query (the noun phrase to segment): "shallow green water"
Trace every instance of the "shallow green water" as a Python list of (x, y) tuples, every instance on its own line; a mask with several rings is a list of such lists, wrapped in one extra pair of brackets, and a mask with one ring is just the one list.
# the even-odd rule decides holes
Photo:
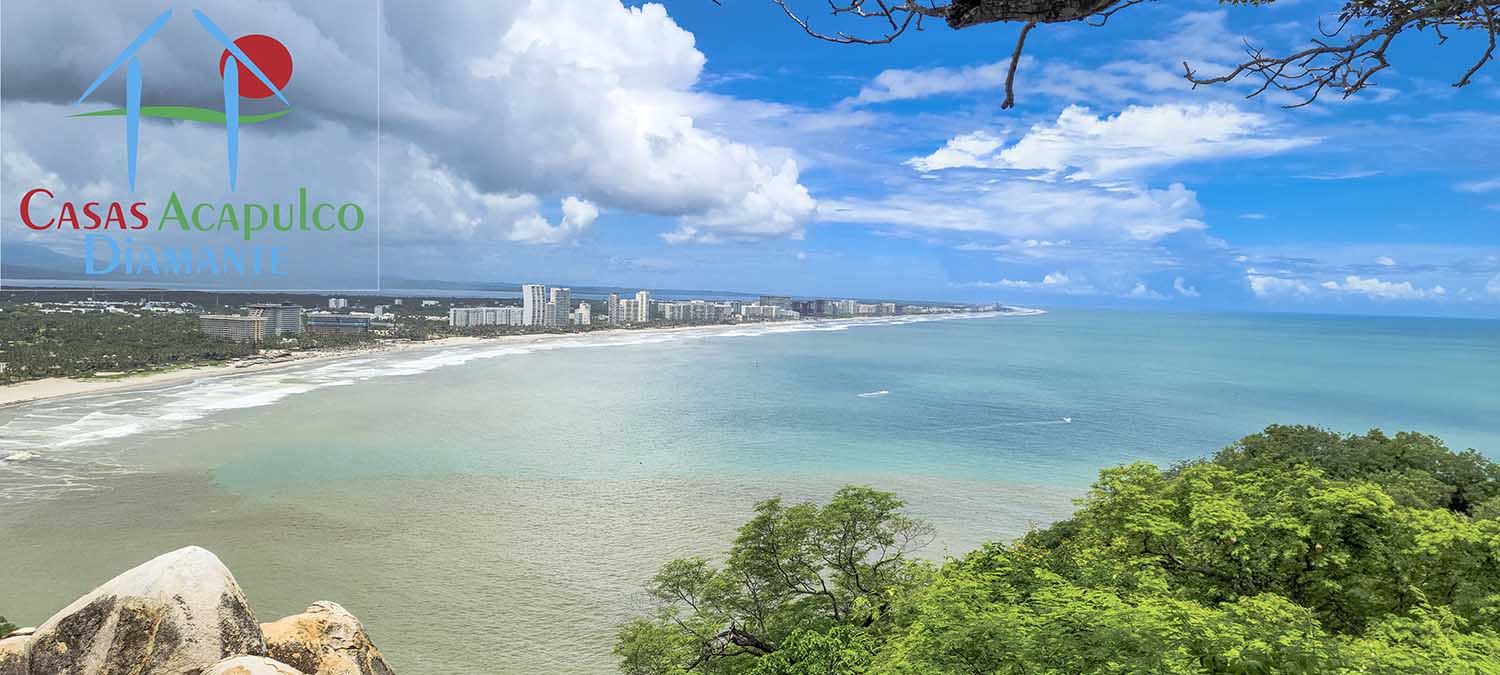
[(1500, 322), (1438, 320), (1060, 312), (1046, 315), (851, 327), (778, 326), (712, 333), (632, 334), (525, 347), (481, 347), (396, 355), (0, 411), (0, 454), (19, 448), (37, 451), (39, 459), (0, 468), (0, 610), (18, 622), (36, 623), (104, 579), (163, 550), (194, 543), (218, 552), (245, 586), (263, 621), (324, 598), (341, 602), (361, 617), (400, 673), (609, 672), (613, 628), (640, 605), (639, 586), (658, 564), (678, 555), (718, 553), (759, 497), (824, 498), (840, 485), (859, 481), (900, 492), (943, 536), (929, 554), (941, 557), (1064, 516), (1099, 468), (1140, 458), (1161, 463), (1201, 455), (1272, 422), (1306, 422), (1356, 432), (1375, 426), (1436, 432), (1454, 445), (1500, 454)]

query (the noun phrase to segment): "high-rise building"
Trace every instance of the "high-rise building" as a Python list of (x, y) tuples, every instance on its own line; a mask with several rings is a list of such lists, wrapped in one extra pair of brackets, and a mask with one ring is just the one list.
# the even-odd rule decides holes
[(571, 307), (570, 288), (559, 287), (551, 289), (549, 303), (552, 308), (552, 314), (549, 326), (565, 326), (570, 324), (569, 315)]
[(580, 302), (576, 311), (573, 313), (574, 325), (586, 326), (592, 324), (592, 310), (589, 302)]
[(265, 335), (270, 336), (289, 334), (299, 334), (303, 332), (302, 317), (303, 311), (301, 307), (293, 304), (282, 304), (260, 303), (247, 306), (249, 316), (262, 316), (266, 318)]
[(618, 325), (623, 324), (620, 305), (621, 301), (618, 293), (612, 293), (608, 295), (607, 306), (607, 323), (610, 325)]
[(541, 326), (545, 324), (545, 306), (546, 302), (544, 286), (539, 284), (526, 284), (521, 287), (523, 317), (522, 326)]
[(240, 342), (261, 342), (266, 335), (267, 317), (258, 315), (199, 315), (200, 330), (207, 335)]
[(639, 314), (639, 304), (637, 300), (633, 299), (622, 299), (620, 302), (620, 312), (621, 318), (619, 323), (622, 325), (627, 324), (637, 323)]
[(328, 310), (346, 309), (348, 306), (348, 302), (346, 298), (338, 298), (330, 298), (328, 302)]
[(651, 321), (651, 306), (650, 295), (648, 291), (642, 290), (636, 293), (635, 298), (637, 312), (634, 318), (637, 322), (645, 323)]
[(787, 296), (779, 296), (761, 295), (758, 304), (766, 306), (773, 306), (784, 309), (792, 309), (792, 303), (791, 298)]
[(544, 306), (543, 316), (544, 320), (542, 325), (546, 327), (556, 327), (560, 325), (558, 321), (558, 308), (556, 303), (548, 301)]

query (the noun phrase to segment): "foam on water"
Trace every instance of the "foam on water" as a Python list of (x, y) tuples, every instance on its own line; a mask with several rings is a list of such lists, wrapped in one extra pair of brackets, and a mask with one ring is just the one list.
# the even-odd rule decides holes
[(776, 323), (729, 327), (716, 326), (671, 330), (613, 331), (605, 334), (542, 338), (529, 342), (482, 343), (422, 351), (404, 351), (256, 373), (237, 373), (208, 377), (182, 384), (111, 394), (87, 395), (27, 404), (0, 411), (0, 452), (41, 452), (41, 460), (25, 462), (0, 462), (0, 500), (54, 497), (104, 484), (100, 478), (134, 470), (111, 446), (111, 442), (140, 434), (171, 432), (227, 411), (273, 405), (294, 396), (332, 387), (350, 386), (374, 378), (408, 377), (481, 359), (494, 359), (556, 350), (650, 345), (728, 337), (752, 337), (810, 332), (841, 332), (857, 327), (884, 326), (947, 320), (1034, 315), (1041, 310), (1019, 310), (1004, 314), (963, 314), (884, 317), (826, 322)]

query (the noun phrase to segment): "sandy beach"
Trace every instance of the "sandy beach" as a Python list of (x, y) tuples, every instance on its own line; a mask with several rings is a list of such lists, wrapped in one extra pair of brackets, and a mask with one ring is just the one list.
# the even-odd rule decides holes
[[(744, 328), (738, 324), (717, 324), (701, 326), (676, 326), (641, 328), (610, 328), (582, 333), (538, 333), (487, 337), (453, 336), (417, 342), (393, 340), (346, 349), (295, 351), (275, 359), (260, 357), (233, 360), (211, 365), (193, 366), (159, 372), (123, 375), (116, 377), (77, 378), (48, 378), (0, 386), (0, 408), (59, 398), (103, 394), (188, 383), (200, 379), (252, 374), (298, 365), (337, 361), (371, 354), (447, 348), (478, 344), (526, 343), (591, 335), (638, 331), (730, 331)], [(864, 317), (809, 320), (813, 322), (859, 322), (869, 320)], [(1017, 315), (1040, 311), (1014, 307), (1013, 313)]]
[(543, 336), (527, 335), (490, 338), (454, 336), (419, 342), (391, 341), (348, 349), (289, 352), (286, 356), (277, 358), (238, 359), (210, 365), (193, 366), (159, 372), (95, 378), (48, 378), (0, 386), (0, 408), (44, 400), (76, 396), (93, 395), (180, 384), (206, 378), (251, 374), (293, 366), (340, 360), (375, 353), (451, 347), (486, 341), (532, 339)]

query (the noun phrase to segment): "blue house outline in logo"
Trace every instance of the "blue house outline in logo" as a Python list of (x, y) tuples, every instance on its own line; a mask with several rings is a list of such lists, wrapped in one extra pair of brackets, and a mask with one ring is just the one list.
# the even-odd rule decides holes
[[(200, 9), (192, 9), (195, 19), (209, 35), (229, 52), (230, 57), (223, 69), (224, 114), (227, 140), (229, 182), (231, 191), (236, 188), (240, 122), (238, 65), (243, 65), (290, 110), (291, 104), (283, 93), (241, 49)], [(142, 115), (141, 98), (142, 83), (141, 64), (136, 52), (159, 32), (172, 17), (173, 11), (169, 8), (155, 19), (106, 67), (74, 104), (80, 105), (111, 75), (123, 64), (126, 68), (126, 89), (124, 115), (126, 119), (126, 142), (129, 186), (131, 191), (135, 190), (138, 148), (139, 122)]]

